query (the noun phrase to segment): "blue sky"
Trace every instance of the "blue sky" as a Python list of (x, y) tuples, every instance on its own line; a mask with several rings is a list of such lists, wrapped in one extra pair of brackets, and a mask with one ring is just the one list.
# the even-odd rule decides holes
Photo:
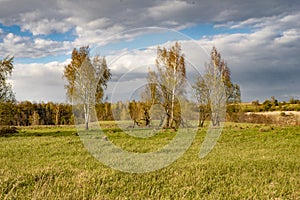
[[(143, 84), (142, 77), (146, 75), (148, 65), (153, 65), (155, 60), (155, 49), (157, 45), (166, 46), (172, 41), (178, 41), (182, 44), (183, 50), (196, 66), (202, 66), (205, 52), (210, 52), (212, 46), (216, 46), (230, 67), (233, 81), (241, 85), (243, 101), (264, 100), (273, 96), (281, 100), (287, 100), (291, 97), (300, 98), (299, 80), (300, 70), (299, 62), (300, 40), (300, 3), (292, 0), (283, 2), (278, 0), (254, 1), (181, 1), (177, 0), (163, 1), (158, 0), (148, 1), (133, 0), (113, 1), (66, 1), (60, 2), (27, 0), (23, 1), (12, 0), (8, 1), (0, 1), (0, 59), (8, 55), (15, 56), (15, 69), (11, 81), (18, 100), (65, 102), (64, 82), (62, 75), (64, 67), (70, 60), (70, 54), (73, 48), (77, 48), (83, 45), (90, 45), (96, 52), (106, 56), (108, 60), (113, 60), (121, 56), (119, 60), (111, 65), (114, 77), (107, 92), (108, 97), (112, 95), (113, 88), (122, 74), (128, 74), (128, 80), (123, 81), (123, 88), (115, 96), (123, 97), (122, 91), (130, 88), (131, 80), (141, 80), (133, 84)], [(196, 44), (202, 48), (197, 49), (192, 44)]]

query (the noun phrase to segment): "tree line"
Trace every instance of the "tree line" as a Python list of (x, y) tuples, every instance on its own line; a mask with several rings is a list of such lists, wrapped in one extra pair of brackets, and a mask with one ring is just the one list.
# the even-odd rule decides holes
[[(20, 126), (43, 125), (74, 125), (74, 118), (72, 106), (71, 104), (63, 103), (44, 102), (38, 103), (33, 103), (29, 101), (25, 101), (21, 102), (0, 102), (0, 125)], [(144, 106), (144, 102), (139, 102), (131, 101), (129, 107), (126, 105), (129, 103), (118, 101), (120, 102), (113, 103), (107, 102), (99, 103), (95, 105), (96, 116), (92, 120), (106, 121), (117, 120), (127, 120), (134, 119), (142, 121), (141, 116), (138, 112), (142, 109), (148, 110)], [(127, 114), (128, 109), (131, 115)]]
[(15, 103), (9, 102), (4, 102), (0, 103), (0, 115), (1, 119), (0, 124), (5, 125), (23, 126), (38, 125), (66, 125), (73, 124), (72, 106), (68, 104), (56, 103), (49, 102), (47, 103), (33, 103), (29, 101), (25, 101), (23, 102), (19, 102)]
[(293, 97), (290, 97), (289, 101), (279, 101), (273, 96), (269, 99), (267, 99), (261, 103), (257, 100), (251, 102), (251, 104), (241, 105), (242, 111), (245, 112), (259, 112), (278, 111), (300, 111), (300, 100)]

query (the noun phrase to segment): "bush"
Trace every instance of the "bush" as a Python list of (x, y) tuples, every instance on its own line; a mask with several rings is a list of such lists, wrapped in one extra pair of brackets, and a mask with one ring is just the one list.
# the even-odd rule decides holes
[(285, 112), (281, 112), (280, 115), (280, 116), (285, 117), (287, 116)]
[(4, 137), (3, 136), (5, 137), (10, 136), (16, 133), (18, 133), (18, 131), (17, 127), (11, 126), (4, 126), (0, 127), (0, 137)]

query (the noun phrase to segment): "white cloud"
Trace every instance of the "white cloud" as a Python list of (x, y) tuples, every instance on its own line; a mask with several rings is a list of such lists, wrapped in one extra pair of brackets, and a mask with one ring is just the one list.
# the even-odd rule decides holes
[(76, 47), (84, 45), (104, 45), (108, 43), (109, 42), (108, 38), (112, 38), (110, 40), (115, 39), (119, 39), (115, 37), (113, 39), (111, 36), (124, 30), (121, 26), (115, 25), (110, 27), (105, 30), (101, 29), (86, 29), (85, 27), (77, 26), (76, 29), (76, 33), (78, 37), (76, 39), (73, 43), (74, 46)]
[(40, 63), (22, 64), (16, 63), (14, 71), (10, 81), (12, 83), (14, 92), (16, 92), (16, 98), (19, 100), (45, 101), (61, 102), (65, 100), (65, 95), (64, 86), (65, 82), (62, 77), (64, 66), (71, 61), (69, 60), (61, 63), (57, 62), (44, 63)]
[(25, 22), (22, 26), (22, 31), (29, 31), (34, 35), (46, 35), (51, 33), (56, 32), (64, 33), (68, 31), (71, 27), (68, 23), (60, 21), (57, 21), (53, 19), (49, 20), (50, 19), (41, 19), (43, 20), (39, 20), (36, 22), (31, 21), (29, 22)]
[[(156, 48), (154, 48), (154, 49), (150, 47), (150, 48), (141, 51), (137, 50), (133, 50), (131, 51), (127, 50), (121, 51), (121, 53), (111, 56), (107, 56), (108, 63), (110, 63), (110, 68), (115, 71), (118, 72), (125, 72), (129, 70), (132, 70), (138, 67), (151, 65), (156, 62), (155, 61), (156, 52)], [(142, 70), (142, 72), (147, 72), (147, 66), (145, 70), (141, 69), (138, 70)]]
[(3, 41), (0, 45), (0, 51), (5, 55), (12, 55), (19, 58), (25, 57), (26, 58), (37, 58), (41, 57), (52, 56), (60, 54), (65, 54), (70, 51), (71, 48), (72, 50), (72, 43), (70, 42), (61, 42), (49, 40), (38, 38), (33, 39), (29, 37), (25, 37), (16, 35), (12, 33), (8, 33), (3, 37)]

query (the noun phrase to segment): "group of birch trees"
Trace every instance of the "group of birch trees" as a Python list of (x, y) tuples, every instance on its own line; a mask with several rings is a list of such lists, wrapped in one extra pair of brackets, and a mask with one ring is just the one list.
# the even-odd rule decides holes
[[(155, 61), (156, 69), (149, 69), (146, 88), (142, 95), (142, 102), (130, 102), (128, 105), (129, 115), (134, 122), (134, 124), (146, 126), (150, 124), (151, 120), (150, 111), (152, 107), (159, 106), (164, 111), (160, 113), (160, 127), (177, 129), (180, 125), (184, 125), (182, 109), (182, 102), (187, 100), (185, 96), (185, 87), (187, 82), (186, 75), (186, 65), (185, 58), (180, 45), (177, 41), (174, 45), (169, 48), (159, 46), (157, 49), (157, 57)], [(82, 111), (82, 121), (85, 125), (85, 129), (89, 129), (89, 123), (95, 114), (92, 112), (96, 105), (101, 105), (104, 94), (104, 92), (112, 75), (105, 58), (98, 55), (91, 57), (89, 46), (83, 46), (78, 49), (74, 48), (72, 52), (71, 61), (64, 69), (64, 77), (67, 81), (66, 87), (66, 94), (69, 101), (75, 105), (79, 106)], [(218, 117), (213, 117), (216, 112), (217, 105), (221, 100), (225, 100), (228, 105), (235, 105), (240, 102), (241, 95), (239, 85), (232, 83), (230, 74), (230, 70), (225, 61), (215, 47), (213, 47), (211, 53), (209, 62), (205, 64), (205, 74), (202, 76), (198, 76), (193, 88), (197, 98), (197, 107), (199, 114), (199, 127), (203, 126), (205, 120), (214, 118), (213, 125), (218, 126), (219, 124)], [(12, 91), (11, 86), (7, 81), (7, 77), (11, 75), (13, 68), (13, 57), (6, 57), (0, 61), (0, 115), (7, 114), (2, 105), (4, 101), (7, 108), (8, 103), (14, 104), (16, 100)], [(223, 94), (216, 90), (222, 84), (225, 93)], [(111, 108), (106, 114), (111, 115)]]

